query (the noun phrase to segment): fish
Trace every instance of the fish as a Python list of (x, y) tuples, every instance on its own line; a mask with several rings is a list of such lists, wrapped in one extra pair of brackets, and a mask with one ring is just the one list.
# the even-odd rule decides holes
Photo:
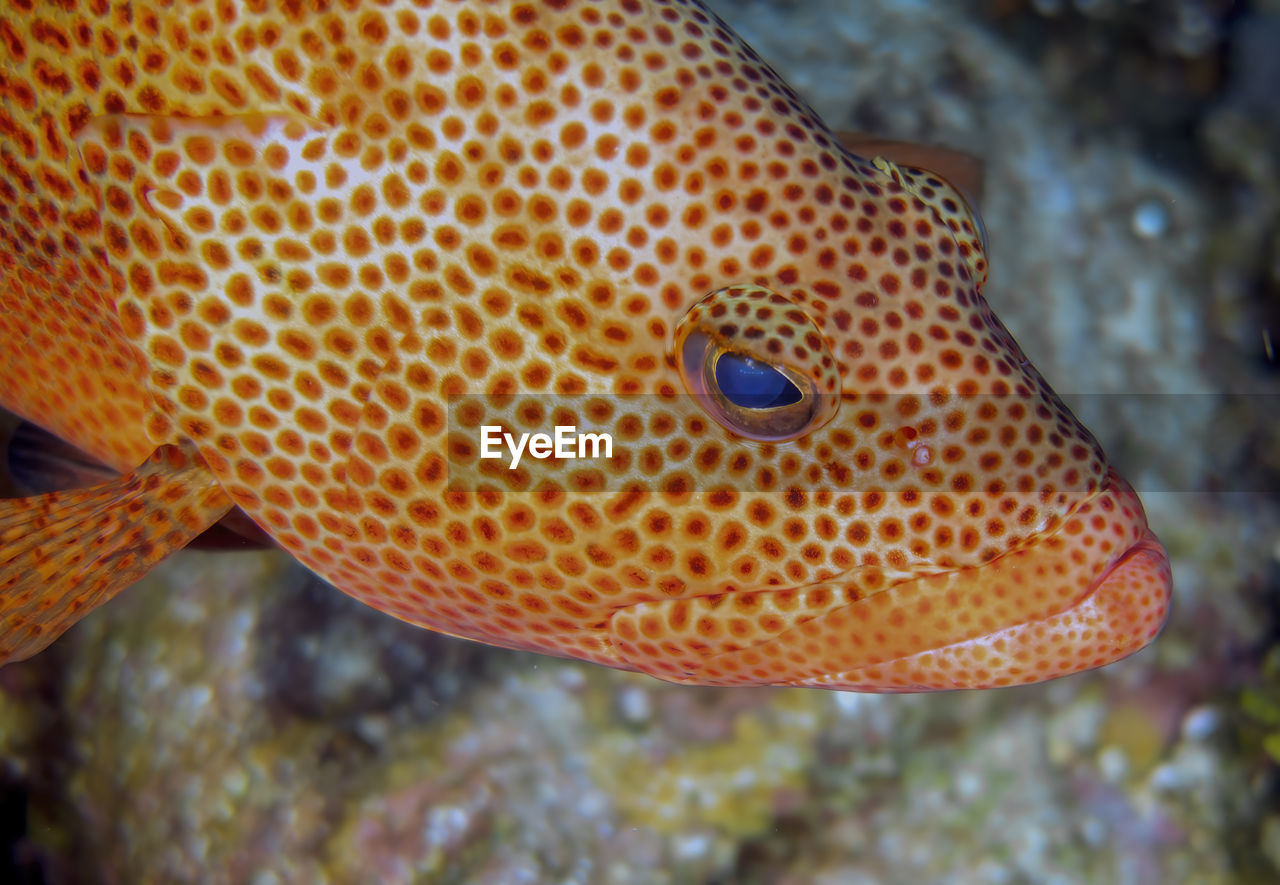
[[(723, 21), (697, 0), (529, 0), (233, 4), (70, 1), (12, 7), (0, 26), (0, 404), (107, 468), (94, 482), (0, 501), (0, 663), (26, 659), (227, 515), (241, 512), (279, 547), (342, 591), (392, 616), (454, 637), (592, 662), (684, 684), (805, 686), (880, 693), (1030, 684), (1106, 665), (1148, 646), (1168, 616), (1170, 564), (1133, 490), (1023, 352), (985, 300), (988, 244), (972, 191), (928, 167), (937, 153), (835, 132)], [(527, 444), (519, 465), (492, 455), (508, 435)], [(612, 448), (577, 461), (584, 437)]]

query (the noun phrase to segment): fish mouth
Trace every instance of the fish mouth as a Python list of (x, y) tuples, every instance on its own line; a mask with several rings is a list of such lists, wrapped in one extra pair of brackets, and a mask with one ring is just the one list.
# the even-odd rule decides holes
[[(659, 655), (637, 652), (634, 640), (646, 615), (662, 625), (678, 600), (641, 605), (614, 614), (613, 628), (631, 620), (630, 634), (617, 635), (626, 665), (671, 681), (726, 685), (787, 685), (888, 693), (999, 687), (1039, 682), (1111, 664), (1145, 647), (1159, 633), (1167, 617), (1172, 583), (1168, 556), (1148, 526), (1142, 506), (1129, 484), (1110, 472), (1098, 492), (1082, 503), (1054, 530), (1028, 544), (982, 564), (916, 577), (809, 618), (794, 620), (782, 630), (744, 645), (685, 642), (686, 668), (673, 667)], [(671, 641), (673, 649), (680, 638), (667, 634), (652, 643), (655, 651)]]
[(1117, 594), (1121, 586), (1140, 577), (1147, 579), (1154, 596), (1138, 600), (1141, 605), (1158, 607), (1160, 619), (1154, 630), (1158, 633), (1168, 615), (1168, 603), (1171, 592), (1171, 571), (1167, 553), (1149, 526), (1144, 509), (1133, 487), (1112, 469), (1108, 471), (1099, 499), (1104, 502), (1113, 501), (1117, 517), (1111, 521), (1114, 529), (1131, 531), (1138, 537), (1102, 570), (1092, 582), (1082, 601), (1101, 595), (1108, 596)]
[[(969, 599), (1024, 587), (1026, 599), (1055, 595), (1066, 601), (988, 632), (948, 641), (940, 635), (937, 645), (794, 683), (810, 686), (881, 692), (904, 692), (1013, 686), (1044, 681), (1112, 664), (1144, 648), (1159, 634), (1167, 619), (1172, 588), (1169, 556), (1148, 525), (1146, 515), (1133, 488), (1112, 469), (1098, 494), (1075, 511), (1056, 532), (1028, 547), (978, 568), (926, 579), (941, 586), (968, 584)], [(1114, 553), (1103, 553), (1114, 539), (1124, 539)], [(908, 595), (913, 589), (910, 583), (893, 590)], [(1086, 584), (1084, 578), (1093, 567), (1098, 570)]]
[(1117, 584), (1129, 579), (1129, 573), (1135, 569), (1142, 571), (1159, 571), (1162, 567), (1167, 569), (1168, 561), (1166, 552), (1152, 531), (1148, 528), (1142, 538), (1126, 550), (1099, 575), (1090, 586), (1084, 598), (1088, 599), (1097, 595), (1113, 593)]

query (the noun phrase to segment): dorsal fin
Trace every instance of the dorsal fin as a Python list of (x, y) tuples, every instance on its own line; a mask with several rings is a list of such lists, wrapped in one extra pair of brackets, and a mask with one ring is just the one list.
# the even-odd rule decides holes
[(91, 488), (0, 501), (0, 664), (35, 655), (86, 614), (115, 595), (213, 524), (231, 507), (231, 501), (195, 451), (182, 446), (163, 445), (134, 471)]

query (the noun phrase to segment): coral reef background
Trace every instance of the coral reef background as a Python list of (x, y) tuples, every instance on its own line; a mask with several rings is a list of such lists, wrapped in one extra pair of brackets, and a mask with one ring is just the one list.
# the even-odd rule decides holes
[(0, 857), (0, 881), (83, 881), (597, 883), (716, 882), (1265, 882), (1280, 876), (1280, 362), (1280, 3), (1275, 0), (962, 0), (712, 0), (712, 5), (836, 127), (961, 148), (983, 158), (987, 182), (979, 202), (992, 241), (988, 301), (1142, 494), (1154, 528), (1173, 555), (1176, 593), (1171, 624), (1153, 647), (1115, 666), (1042, 686), (952, 695), (870, 696), (795, 690), (719, 690), (670, 686), (645, 677), (492, 649), (411, 628), (355, 603), (274, 553), (181, 554), (35, 659), (0, 670), (0, 826), (10, 854)]

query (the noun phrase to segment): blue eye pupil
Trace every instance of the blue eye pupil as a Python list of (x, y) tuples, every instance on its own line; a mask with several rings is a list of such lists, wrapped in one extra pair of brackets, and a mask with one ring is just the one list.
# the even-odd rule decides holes
[(715, 379), (722, 395), (736, 406), (754, 409), (768, 409), (791, 405), (800, 401), (802, 397), (800, 389), (784, 375), (769, 365), (738, 354), (722, 354), (715, 362)]

